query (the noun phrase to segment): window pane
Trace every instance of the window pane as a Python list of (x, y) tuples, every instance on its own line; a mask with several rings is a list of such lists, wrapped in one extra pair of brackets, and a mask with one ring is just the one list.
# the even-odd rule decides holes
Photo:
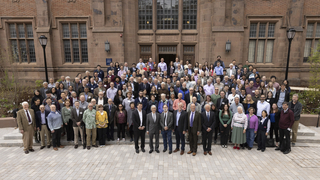
[(82, 38), (86, 38), (87, 36), (86, 24), (80, 24), (80, 37)]
[(25, 40), (19, 40), (20, 47), (22, 59), (22, 62), (28, 62), (27, 55), (26, 43)]
[(65, 62), (71, 62), (71, 54), (70, 41), (68, 40), (63, 40), (64, 47), (65, 57)]
[(266, 31), (266, 24), (264, 23), (260, 23), (259, 30), (259, 37), (265, 37)]
[(307, 33), (306, 37), (313, 37), (313, 34), (314, 24), (308, 24), (307, 29)]
[(18, 24), (19, 36), (19, 38), (25, 38), (25, 32), (24, 25), (22, 24)]
[(17, 36), (16, 35), (16, 31), (15, 24), (11, 24), (9, 25), (10, 33), (10, 37), (12, 38), (16, 38)]
[(269, 40), (267, 41), (266, 56), (266, 63), (271, 63), (272, 61), (273, 52), (274, 40)]
[(258, 24), (250, 24), (250, 37), (256, 37), (257, 25)]
[(158, 24), (157, 25), (157, 29), (177, 29), (178, 27), (178, 12), (179, 0), (157, 0), (157, 15), (158, 13), (157, 20)]
[(252, 63), (254, 62), (255, 52), (255, 50), (256, 40), (250, 40), (249, 43), (249, 48), (248, 57), (248, 61)]
[(196, 29), (197, 9), (197, 0), (183, 0), (183, 29)]
[(306, 40), (305, 44), (304, 53), (304, 57), (303, 62), (307, 62), (308, 60), (309, 55), (310, 57), (311, 48), (312, 40)]
[(138, 1), (139, 9), (139, 29), (152, 29), (152, 0), (140, 0)]
[(71, 24), (72, 38), (78, 38), (78, 28), (77, 24)]
[(63, 38), (69, 38), (70, 36), (69, 28), (69, 24), (63, 24), (62, 27), (63, 34)]
[(258, 41), (257, 56), (257, 63), (263, 63), (264, 54), (264, 50), (265, 40), (260, 40)]
[(81, 48), (82, 58), (82, 62), (88, 62), (88, 57), (87, 44), (87, 40), (81, 40)]
[(29, 52), (30, 62), (36, 62), (35, 51), (34, 45), (34, 41), (32, 40), (28, 40), (28, 44)]
[(273, 23), (269, 23), (268, 30), (268, 37), (274, 37), (275, 24)]
[(319, 40), (316, 39), (314, 43), (314, 46), (313, 51), (316, 52), (317, 51), (318, 43), (319, 45)]
[(26, 25), (27, 31), (27, 37), (29, 38), (33, 38), (33, 33), (32, 24), (28, 24)]
[(320, 37), (320, 23), (318, 23), (317, 26), (316, 33), (316, 37)]
[(73, 62), (80, 62), (79, 51), (79, 44), (78, 40), (72, 40), (73, 55)]
[(12, 56), (13, 62), (19, 62), (19, 54), (17, 42), (16, 40), (11, 40), (12, 54), (13, 58)]

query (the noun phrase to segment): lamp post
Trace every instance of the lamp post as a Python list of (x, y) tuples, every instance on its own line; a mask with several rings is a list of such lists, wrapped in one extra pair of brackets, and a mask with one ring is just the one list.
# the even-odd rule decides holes
[(290, 55), (291, 43), (295, 35), (296, 30), (293, 28), (289, 28), (287, 31), (287, 37), (289, 41), (288, 54), (287, 58), (286, 71), (285, 80), (288, 80), (288, 75), (289, 61)]
[(45, 50), (47, 43), (47, 37), (46, 37), (43, 35), (42, 34), (39, 38), (39, 41), (43, 49), (44, 58), (45, 66), (46, 81), (47, 82), (49, 82), (48, 79), (47, 65), (46, 58), (46, 54)]

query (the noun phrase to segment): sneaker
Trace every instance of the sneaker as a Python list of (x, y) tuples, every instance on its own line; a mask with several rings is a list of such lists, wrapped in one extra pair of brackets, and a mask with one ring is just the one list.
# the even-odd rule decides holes
[(125, 138), (121, 139), (124, 141), (125, 141)]
[(118, 141), (120, 141), (119, 137), (117, 140)]

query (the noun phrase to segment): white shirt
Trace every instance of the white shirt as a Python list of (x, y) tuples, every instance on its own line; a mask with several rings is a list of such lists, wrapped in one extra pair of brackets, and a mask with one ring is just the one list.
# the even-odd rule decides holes
[(76, 108), (77, 116), (79, 116), (79, 109)]
[(167, 126), (167, 120), (168, 112), (165, 112), (163, 111), (165, 119), (164, 118), (165, 122), (165, 126)]
[(101, 98), (98, 98), (98, 103), (96, 104), (101, 105), (99, 104), (103, 105), (104, 101), (103, 103), (103, 98), (99, 99)]
[(230, 72), (229, 77), (233, 76), (232, 75), (232, 70), (234, 69), (229, 69), (229, 74)]
[(152, 113), (152, 117), (154, 121), (155, 123), (156, 121), (156, 114), (154, 113)]
[(142, 111), (141, 109), (141, 111), (137, 110), (139, 115), (140, 121), (140, 126), (142, 127), (143, 118)]
[(270, 111), (270, 105), (269, 103), (265, 101), (262, 103), (260, 102), (262, 101), (258, 101), (257, 106), (257, 116), (260, 117), (261, 117), (261, 114), (263, 110), (266, 110), (267, 114), (268, 115)]
[[(24, 110), (26, 116), (29, 124), (32, 124), (32, 118), (29, 110)], [(28, 112), (31, 122), (30, 123), (28, 117), (27, 113)]]

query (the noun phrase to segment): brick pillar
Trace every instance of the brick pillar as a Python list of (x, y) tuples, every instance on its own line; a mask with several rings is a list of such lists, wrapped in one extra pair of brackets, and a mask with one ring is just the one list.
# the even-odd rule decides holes
[(212, 61), (211, 52), (211, 44), (212, 24), (211, 18), (212, 14), (212, 2), (208, 0), (200, 0), (200, 4), (199, 4), (201, 11), (198, 13), (200, 17), (199, 24), (200, 22), (199, 35), (200, 33), (199, 46), (199, 63), (203, 63), (206, 61), (208, 61), (209, 65)]

